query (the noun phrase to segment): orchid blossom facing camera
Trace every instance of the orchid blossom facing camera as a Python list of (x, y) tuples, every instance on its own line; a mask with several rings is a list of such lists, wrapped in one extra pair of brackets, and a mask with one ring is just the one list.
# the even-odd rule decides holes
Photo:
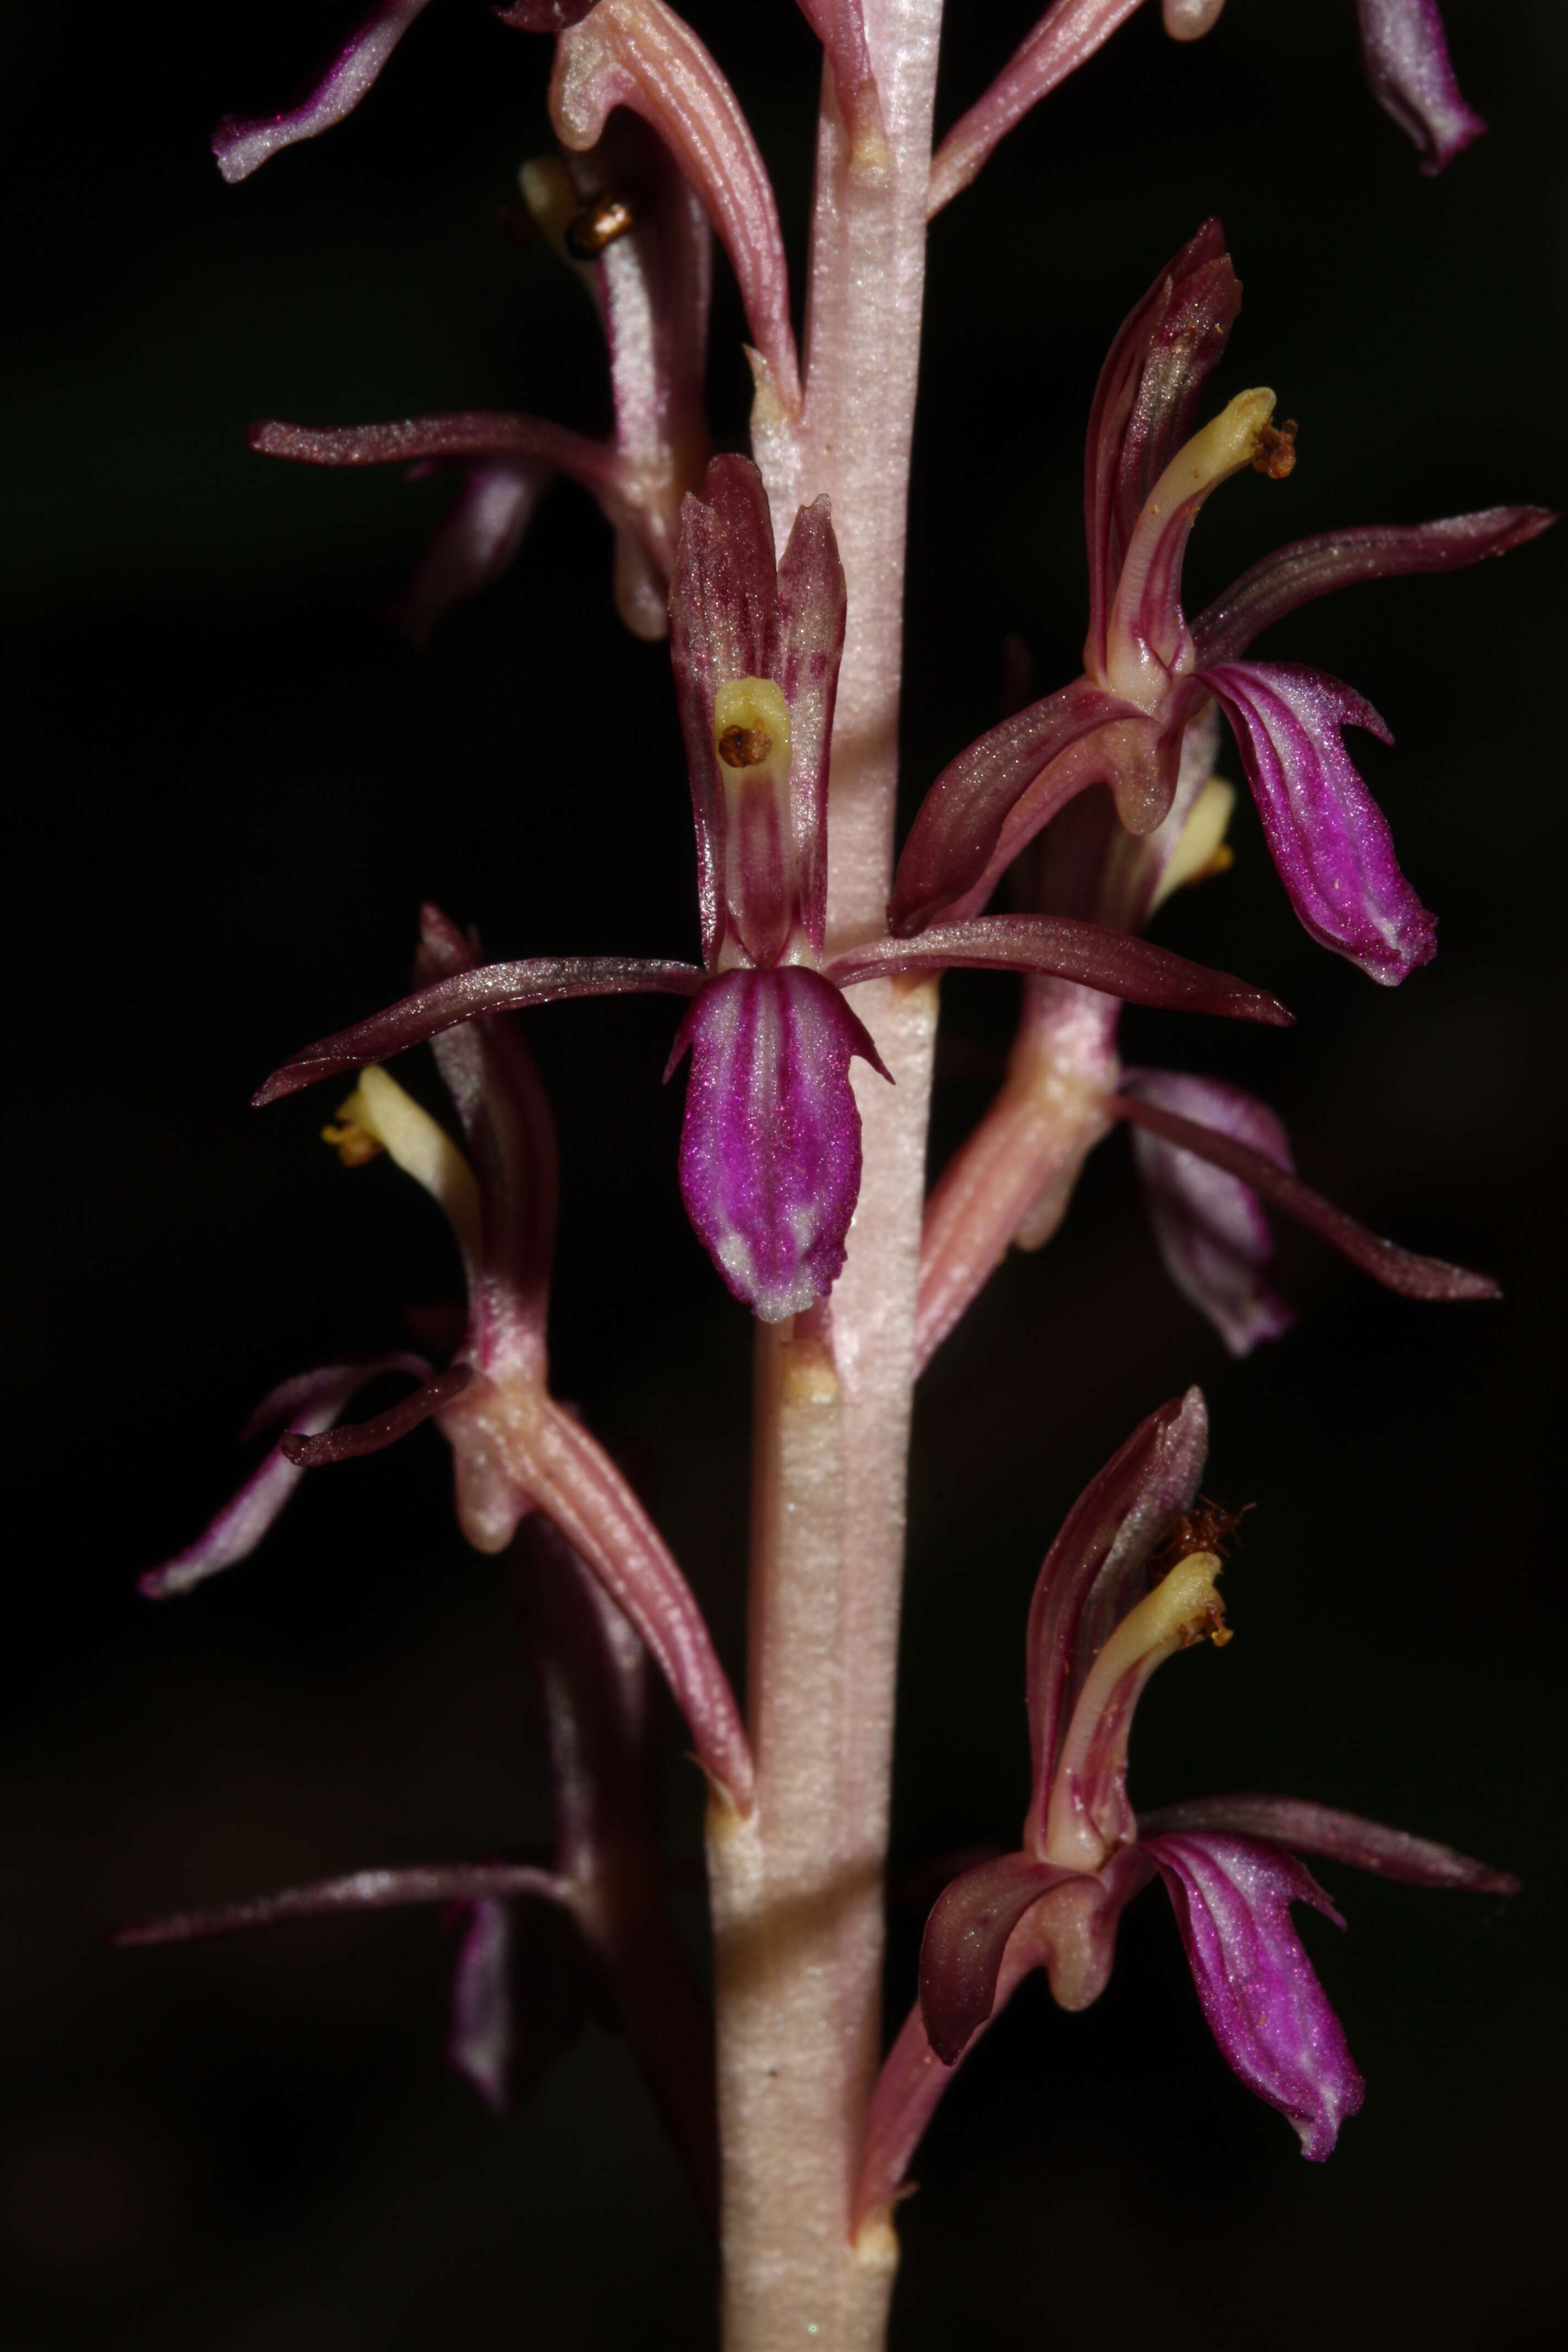
[[(452, 1234), (467, 1297), (439, 1349), (336, 1363), (282, 1383), (253, 1424), (282, 1434), (203, 1536), (142, 1580), (154, 1598), (184, 1592), (252, 1555), (308, 1471), (368, 1455), (428, 1421), (452, 1450), (458, 1525), (475, 1553), (509, 1560), (544, 1704), (554, 1828), (546, 1852), (367, 1871), (132, 1928), (121, 1940), (148, 1945), (347, 1910), (436, 1902), (462, 1927), (449, 2055), (499, 2107), (595, 2014), (626, 2032), (716, 2234), (723, 2352), (880, 2352), (898, 2258), (895, 2201), (942, 2086), (1031, 1969), (1077, 2010), (1104, 1987), (1124, 1904), (1158, 1876), (1170, 1895), (1205, 2013), (1231, 2067), (1325, 2158), (1363, 2084), (1290, 1917), (1300, 1903), (1334, 1914), (1300, 1857), (1328, 1856), (1422, 1884), (1507, 1894), (1514, 1881), (1442, 1847), (1297, 1800), (1234, 1795), (1137, 1814), (1126, 1792), (1128, 1742), (1139, 1693), (1175, 1649), (1229, 1638), (1216, 1589), (1231, 1517), (1199, 1497), (1207, 1416), (1198, 1391), (1147, 1418), (1080, 1497), (1040, 1571), (1026, 1640), (1033, 1790), (1019, 1848), (955, 1876), (927, 1922), (917, 2004), (883, 2062), (883, 1933), (910, 1418), (916, 1378), (1014, 1244), (1037, 1248), (1058, 1232), (1087, 1156), (1119, 1124), (1129, 1127), (1165, 1266), (1239, 1357), (1292, 1319), (1270, 1276), (1271, 1213), (1293, 1216), (1388, 1288), (1426, 1302), (1495, 1297), (1491, 1279), (1380, 1237), (1303, 1181), (1275, 1113), (1225, 1077), (1121, 1066), (1123, 1003), (1287, 1025), (1275, 996), (1144, 937), (1174, 891), (1224, 872), (1234, 788), (1217, 773), (1224, 719), (1294, 914), (1315, 940), (1387, 986), (1430, 961), (1436, 934), (1343, 735), (1387, 730), (1355, 690), (1314, 669), (1251, 656), (1260, 633), (1333, 587), (1459, 567), (1525, 545), (1552, 519), (1522, 505), (1295, 541), (1189, 618), (1181, 583), (1188, 536), (1212, 492), (1247, 472), (1280, 482), (1295, 464), (1296, 428), (1257, 387), (1203, 415), (1241, 296), (1217, 222), (1185, 244), (1117, 331), (1090, 404), (1084, 490), (1089, 597), (1081, 674), (1042, 699), (1026, 693), (929, 782), (897, 855), (908, 499), (930, 219), (971, 183), (1000, 140), (1133, 16), (1139, 0), (1057, 0), (978, 102), (934, 137), (941, 0), (800, 0), (822, 58), (803, 331), (797, 336), (786, 229), (759, 142), (718, 57), (663, 0), (511, 0), (496, 38), (548, 114), (556, 151), (522, 165), (528, 222), (584, 283), (604, 331), (613, 412), (607, 435), (489, 410), (328, 429), (268, 421), (251, 446), (309, 465), (456, 469), (462, 486), (395, 614), (413, 637), (505, 571), (554, 475), (585, 488), (615, 535), (615, 604), (638, 637), (667, 641), (694, 825), (699, 959), (619, 951), (482, 961), (475, 936), (426, 907), (412, 995), (292, 1055), (258, 1092), (264, 1104), (339, 1079), (326, 1139), (351, 1169), (386, 1159), (437, 1202)], [(755, 1376), (746, 1674), (733, 1684), (685, 1572), (585, 1418), (552, 1391), (547, 1328), (559, 1181), (553, 1118), (516, 1015), (563, 999), (631, 994), (678, 999), (666, 1077), (685, 1067), (680, 1200), (721, 1284), (752, 1318)], [(939, 975), (957, 968), (1022, 975), (1025, 1004), (1005, 1086), (925, 1198)], [(1432, 0), (1357, 0), (1372, 89), (1436, 171), (1476, 136)], [(712, 2006), (669, 1916), (656, 1798), (655, 1668), (679, 1707), (704, 1782)], [(353, 111), (423, 14), (423, 0), (373, 6), (294, 110), (220, 126), (214, 146), (230, 182)], [(1173, 90), (1226, 41), (1221, 0), (1163, 0)], [(383, 1066), (428, 1043), (451, 1109), (437, 1119)], [(749, 453), (707, 412), (717, 363), (751, 390)], [(742, 349), (709, 353), (715, 257), (731, 275)], [(607, 743), (658, 744), (643, 698), (604, 716)], [(412, 1391), (351, 1424), (355, 1397), (393, 1376)], [(594, 807), (626, 780), (610, 758)]]

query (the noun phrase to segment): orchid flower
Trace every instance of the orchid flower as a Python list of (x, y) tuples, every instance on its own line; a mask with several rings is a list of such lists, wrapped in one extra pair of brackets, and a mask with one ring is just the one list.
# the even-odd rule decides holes
[[(929, 207), (933, 215), (973, 181), (1001, 141), (1033, 108), (1089, 59), (1136, 11), (1142, 0), (1055, 0), (988, 89), (949, 131), (933, 157)], [(1427, 173), (1439, 171), (1487, 128), (1458, 89), (1436, 0), (1356, 0), (1365, 73), (1376, 100), (1421, 151)], [(1165, 31), (1184, 43), (1205, 36), (1218, 21), (1226, 0), (1162, 0)]]
[(1008, 719), (957, 755), (927, 794), (900, 861), (889, 917), (894, 931), (911, 936), (938, 917), (970, 916), (985, 904), (1003, 871), (1058, 811), (1092, 782), (1108, 783), (1126, 830), (1148, 835), (1167, 818), (1174, 800), (1184, 730), (1212, 700), (1228, 719), (1275, 863), (1300, 919), (1311, 936), (1389, 985), (1436, 953), (1435, 923), (1399, 869), (1388, 825), (1344, 751), (1342, 730), (1353, 724), (1391, 740), (1382, 719), (1352, 689), (1314, 669), (1240, 659), (1260, 631), (1313, 598), (1353, 582), (1460, 567), (1533, 539), (1554, 519), (1539, 508), (1501, 508), (1411, 528), (1368, 528), (1301, 541), (1259, 562), (1189, 625), (1181, 600), (1181, 568), (1193, 522), (1213, 489), (1247, 467), (1279, 479), (1294, 466), (1294, 425), (1274, 427), (1272, 391), (1245, 391), (1190, 438), (1194, 412), (1239, 309), (1240, 292), (1217, 221), (1201, 227), (1122, 325), (1100, 377), (1090, 418), (1085, 480), (1090, 593), (1084, 675)]
[(665, 1076), (691, 1056), (679, 1164), (682, 1196), (695, 1229), (731, 1291), (766, 1322), (783, 1322), (826, 1294), (840, 1271), (861, 1177), (860, 1122), (848, 1069), (857, 1055), (887, 1076), (868, 1034), (845, 1001), (844, 990), (868, 981), (964, 967), (1045, 972), (1135, 1001), (1279, 1024), (1290, 1016), (1262, 992), (1103, 926), (1068, 919), (1000, 917), (934, 927), (915, 941), (879, 936), (828, 954), (825, 937), (828, 753), (846, 609), (843, 580), (826, 499), (800, 510), (779, 561), (762, 476), (749, 459), (722, 456), (710, 464), (701, 498), (688, 497), (671, 602), (671, 650), (693, 799), (704, 965), (618, 958), (550, 959), (457, 971), (397, 1006), (303, 1050), (269, 1078), (255, 1098), (262, 1104), (493, 1012), (573, 996), (665, 992), (690, 999)]
[(859, 2208), (866, 2214), (890, 2197), (952, 2071), (1030, 1970), (1043, 1967), (1060, 2006), (1079, 2011), (1097, 2000), (1110, 1976), (1121, 1910), (1157, 1874), (1169, 1893), (1204, 2012), (1227, 2064), (1294, 2124), (1308, 2158), (1324, 2159), (1364, 2091), (1341, 2028), (1290, 1921), (1290, 1906), (1303, 1902), (1344, 1924), (1298, 1856), (1321, 1856), (1413, 1884), (1502, 1895), (1518, 1891), (1515, 1878), (1430, 1842), (1312, 1803), (1255, 1794), (1216, 1797), (1138, 1817), (1126, 1795), (1127, 1748), (1137, 1701), (1156, 1667), (1179, 1649), (1231, 1639), (1216, 1586), (1228, 1517), (1198, 1502), (1208, 1427), (1203, 1394), (1195, 1389), (1151, 1415), (1083, 1492), (1047, 1556), (1034, 1595), (1027, 1630), (1027, 1698), (1034, 1778), (1020, 1849), (963, 1872), (936, 1901), (921, 1942), (919, 2001), (886, 2063), (871, 2111)]

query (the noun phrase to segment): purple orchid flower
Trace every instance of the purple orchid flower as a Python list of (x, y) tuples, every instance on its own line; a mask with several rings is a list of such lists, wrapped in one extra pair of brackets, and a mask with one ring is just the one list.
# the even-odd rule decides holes
[(962, 966), (1051, 973), (1133, 1001), (1280, 1024), (1290, 1016), (1262, 992), (1101, 925), (1022, 915), (935, 926), (915, 942), (882, 936), (825, 955), (827, 766), (845, 614), (844, 581), (826, 499), (800, 510), (780, 561), (761, 474), (747, 458), (721, 456), (709, 465), (702, 498), (688, 497), (670, 605), (671, 649), (695, 813), (704, 965), (612, 958), (548, 959), (458, 971), (402, 1003), (296, 1055), (258, 1090), (258, 1104), (418, 1043), (487, 1013), (571, 996), (665, 992), (691, 999), (665, 1075), (691, 1056), (679, 1169), (682, 1194), (694, 1227), (731, 1291), (764, 1320), (778, 1321), (806, 1309), (837, 1277), (860, 1182), (860, 1127), (848, 1066), (857, 1055), (889, 1075), (842, 992), (869, 980)]
[(1344, 727), (1362, 726), (1389, 740), (1378, 715), (1346, 686), (1312, 669), (1240, 659), (1262, 629), (1318, 595), (1356, 581), (1456, 568), (1525, 543), (1555, 520), (1540, 508), (1502, 508), (1412, 528), (1377, 528), (1307, 539), (1262, 560), (1190, 625), (1181, 604), (1181, 571), (1188, 537), (1201, 505), (1219, 484), (1249, 467), (1278, 479), (1294, 466), (1293, 425), (1274, 428), (1272, 392), (1246, 391), (1195, 435), (1193, 413), (1237, 318), (1241, 294), (1217, 222), (1205, 223), (1124, 322), (1101, 373), (1091, 414), (1085, 480), (1091, 607), (1083, 676), (987, 733), (952, 761), (927, 794), (900, 862), (889, 917), (895, 933), (911, 936), (938, 917), (976, 913), (1018, 853), (1070, 799), (1096, 782), (1110, 786), (1123, 827), (1137, 836), (1153, 832), (1173, 807), (1184, 730), (1212, 700), (1228, 719), (1279, 876), (1308, 932), (1384, 984), (1394, 984), (1435, 953), (1435, 924), (1399, 869), (1387, 824), (1342, 747)]
[(921, 1944), (919, 2001), (885, 2067), (871, 2109), (859, 2210), (867, 2213), (892, 2195), (951, 2072), (1030, 1969), (1045, 1968), (1058, 2004), (1076, 2011), (1097, 2000), (1109, 1977), (1121, 1908), (1157, 1874), (1170, 1895), (1205, 2014), (1226, 2061), (1247, 2085), (1291, 2119), (1309, 2159), (1325, 2158), (1364, 2088), (1337, 2021), (1290, 1921), (1290, 1906), (1302, 1902), (1343, 1923), (1297, 1855), (1322, 1856), (1417, 1885), (1505, 1895), (1517, 1891), (1517, 1879), (1441, 1846), (1329, 1808), (1267, 1795), (1225, 1795), (1137, 1817), (1126, 1795), (1127, 1747), (1137, 1700), (1156, 1667), (1179, 1648), (1230, 1639), (1215, 1584), (1230, 1517), (1198, 1502), (1208, 1433), (1204, 1397), (1195, 1388), (1150, 1416), (1083, 1492), (1047, 1557), (1034, 1594), (1027, 1633), (1027, 1694), (1034, 1781), (1020, 1849), (963, 1872), (935, 1903)]
[[(933, 157), (928, 210), (933, 215), (973, 180), (1003, 138), (1038, 103), (1093, 55), (1141, 6), (1142, 0), (1055, 0), (998, 76), (946, 135)], [(1487, 128), (1458, 92), (1436, 0), (1356, 0), (1365, 73), (1377, 101), (1419, 148), (1428, 174), (1439, 171)], [(1205, 36), (1218, 21), (1226, 0), (1162, 0), (1165, 32), (1184, 43)]]

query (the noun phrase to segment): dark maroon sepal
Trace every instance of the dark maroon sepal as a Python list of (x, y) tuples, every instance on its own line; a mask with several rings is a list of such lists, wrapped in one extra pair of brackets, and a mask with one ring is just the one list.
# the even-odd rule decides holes
[(920, 1957), (920, 2006), (930, 2044), (945, 2064), (955, 2064), (970, 2038), (991, 2016), (1006, 1944), (1026, 1911), (1053, 1887), (1080, 1874), (1039, 1862), (1021, 1852), (982, 1864), (950, 1884), (928, 1918)]
[(1219, 1832), (1261, 1840), (1291, 1852), (1343, 1863), (1365, 1872), (1410, 1884), (1454, 1891), (1512, 1895), (1521, 1890), (1520, 1879), (1448, 1847), (1348, 1812), (1297, 1800), (1254, 1793), (1237, 1793), (1190, 1801), (1139, 1815), (1140, 1836), (1186, 1835)]
[(461, 1363), (437, 1376), (388, 1412), (359, 1423), (343, 1425), (313, 1436), (289, 1433), (280, 1441), (280, 1451), (297, 1468), (309, 1469), (374, 1454), (393, 1445), (461, 1394), (476, 1376), (472, 1366)]

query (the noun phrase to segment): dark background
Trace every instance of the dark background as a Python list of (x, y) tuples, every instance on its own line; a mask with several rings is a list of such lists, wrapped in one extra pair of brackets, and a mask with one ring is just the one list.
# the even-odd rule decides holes
[[(0, 2113), (0, 2343), (32, 2347), (407, 2352), (500, 2330), (531, 2347), (711, 2340), (700, 2236), (619, 2046), (594, 2034), (505, 2125), (443, 2069), (447, 1939), (426, 1915), (300, 1927), (204, 1951), (115, 1956), (101, 1944), (114, 1921), (369, 1864), (480, 1854), (538, 1835), (543, 1820), (529, 1710), (504, 1577), (449, 1524), (448, 1469), (438, 1438), (314, 1479), (254, 1561), (188, 1601), (155, 1610), (136, 1599), (136, 1570), (179, 1546), (240, 1466), (234, 1433), (283, 1373), (399, 1337), (456, 1276), (439, 1220), (384, 1162), (352, 1179), (316, 1140), (315, 1098), (249, 1114), (247, 1095), (281, 1053), (400, 992), (426, 894), (481, 927), (498, 952), (692, 953), (696, 931), (684, 781), (664, 656), (619, 633), (609, 612), (607, 534), (568, 488), (500, 591), (451, 617), (422, 659), (378, 619), (446, 495), (269, 466), (244, 450), (254, 415), (348, 423), (441, 407), (517, 404), (596, 428), (606, 415), (595, 334), (581, 295), (538, 247), (520, 252), (493, 226), (526, 154), (545, 144), (544, 47), (440, 0), (349, 125), (226, 191), (205, 148), (216, 115), (280, 102), (325, 37), (317, 7), (208, 11), (176, 38), (169, 12), (15, 1), (0, 21), (8, 266), (1, 709), (9, 797), (4, 2111)], [(1302, 1170), (1399, 1238), (1496, 1270), (1501, 1308), (1424, 1309), (1377, 1293), (1314, 1244), (1281, 1235), (1300, 1329), (1239, 1367), (1163, 1281), (1114, 1141), (1093, 1162), (1061, 1240), (1013, 1259), (940, 1358), (921, 1397), (896, 1826), (899, 1861), (1015, 1832), (1025, 1792), (1023, 1615), (1040, 1556), (1064, 1507), (1134, 1421), (1193, 1377), (1209, 1391), (1215, 1491), (1258, 1506), (1226, 1586), (1239, 1642), (1162, 1677), (1140, 1721), (1133, 1795), (1149, 1804), (1231, 1785), (1290, 1790), (1405, 1823), (1521, 1870), (1519, 1902), (1442, 1896), (1326, 1872), (1352, 1931), (1307, 1935), (1369, 2082), (1365, 2110), (1326, 2168), (1231, 2079), (1199, 2018), (1168, 1912), (1155, 1892), (1127, 1918), (1112, 1989), (1088, 2015), (1058, 2016), (1037, 1986), (967, 2069), (921, 2156), (893, 2339), (1531, 2346), (1557, 2340), (1564, 1909), (1559, 1835), (1563, 547), (1555, 541), (1450, 581), (1368, 588), (1299, 616), (1265, 650), (1342, 672), (1398, 736), (1355, 753), (1389, 811), (1444, 952), (1385, 993), (1312, 948), (1292, 920), (1248, 809), (1225, 883), (1173, 905), (1161, 936), (1278, 990), (1302, 1017), (1289, 1036), (1133, 1015), (1132, 1055), (1227, 1071), (1266, 1091), (1293, 1131)], [(1205, 514), (1191, 564), (1194, 605), (1280, 539), (1352, 520), (1404, 520), (1519, 498), (1561, 502), (1566, 26), (1556, 0), (1447, 10), (1467, 90), (1492, 132), (1436, 184), (1360, 79), (1351, 3), (1288, 10), (1237, 1), (1194, 48), (1164, 41), (1152, 5), (1006, 146), (931, 241), (929, 360), (916, 444), (906, 769), (915, 790), (995, 714), (1004, 634), (1029, 645), (1043, 690), (1073, 673), (1081, 635), (1080, 441), (1093, 378), (1115, 324), (1209, 211), (1223, 216), (1248, 288), (1219, 392), (1262, 379), (1301, 422), (1301, 464), (1282, 488), (1243, 478)], [(738, 1654), (748, 1337), (679, 1212), (679, 1092), (658, 1085), (672, 1018), (649, 1001), (559, 1008), (530, 1025), (562, 1124), (565, 1201), (552, 1322), (558, 1392), (581, 1402), (625, 1459)], [(741, 89), (798, 250), (807, 199), (812, 47), (788, 7), (706, 8), (697, 21)], [(933, 1153), (978, 1117), (1002, 1067), (1011, 983), (951, 986)], [(1027, 26), (1019, 1), (954, 13), (942, 112), (951, 120)], [(732, 444), (744, 422), (738, 310), (721, 293), (713, 366), (715, 416)], [(696, 1779), (671, 1727), (671, 1843), (693, 1856)], [(911, 1990), (917, 1915), (900, 1916), (890, 1964), (894, 2014)], [(600, 715), (632, 713), (620, 760), (595, 748)]]

